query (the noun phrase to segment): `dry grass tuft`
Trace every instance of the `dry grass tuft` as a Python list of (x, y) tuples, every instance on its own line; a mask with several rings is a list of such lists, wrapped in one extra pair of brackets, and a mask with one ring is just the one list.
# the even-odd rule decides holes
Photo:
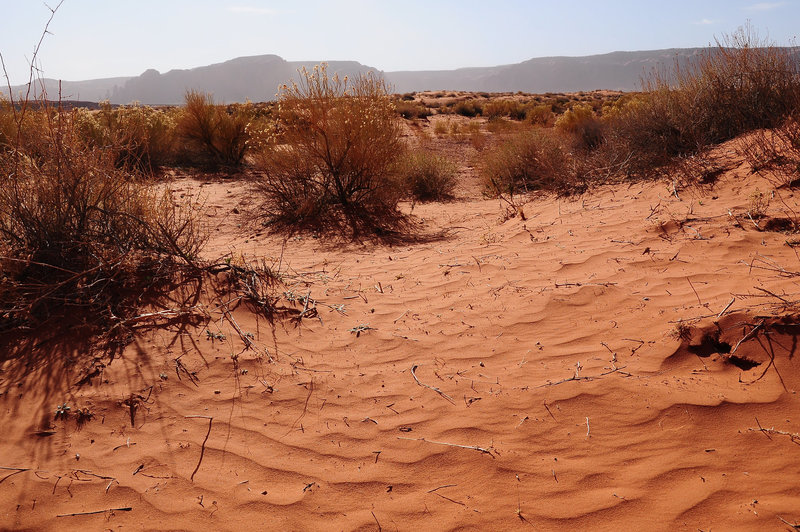
[(445, 157), (425, 151), (409, 152), (400, 162), (400, 174), (403, 187), (414, 201), (425, 202), (448, 200), (452, 198), (456, 183), (456, 167), (454, 163)]
[(486, 154), (481, 170), (485, 192), (492, 197), (505, 195), (512, 197), (517, 194), (540, 190), (564, 192), (571, 188), (573, 181), (572, 167), (568, 154), (557, 136), (549, 130), (536, 129), (529, 131), (524, 131), (509, 137)]

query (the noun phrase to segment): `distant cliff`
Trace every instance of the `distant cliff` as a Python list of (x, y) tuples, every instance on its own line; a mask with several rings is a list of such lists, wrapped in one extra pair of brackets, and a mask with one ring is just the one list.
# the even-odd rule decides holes
[[(669, 69), (677, 62), (687, 64), (705, 49), (689, 48), (612, 53), (580, 57), (555, 57), (537, 58), (515, 64), (490, 67), (463, 68), (454, 70), (382, 72), (354, 61), (329, 61), (329, 72), (351, 76), (367, 72), (382, 74), (393, 90), (400, 93), (424, 90), (461, 90), (495, 92), (569, 92), (598, 89), (639, 90), (643, 76), (655, 69)], [(186, 90), (193, 89), (212, 93), (217, 102), (264, 101), (274, 99), (279, 86), (296, 76), (300, 67), (312, 68), (317, 62), (288, 62), (275, 54), (239, 58), (216, 64), (185, 70), (172, 70), (162, 74), (155, 70), (148, 70), (136, 77), (103, 79), (61, 83), (62, 99), (96, 101), (108, 99), (113, 103), (125, 104), (135, 101), (147, 104), (181, 104)], [(59, 94), (58, 81), (46, 79), (45, 84), (49, 99), (57, 99)], [(15, 94), (25, 91), (25, 85), (12, 88)], [(799, 58), (798, 48), (791, 50)]]

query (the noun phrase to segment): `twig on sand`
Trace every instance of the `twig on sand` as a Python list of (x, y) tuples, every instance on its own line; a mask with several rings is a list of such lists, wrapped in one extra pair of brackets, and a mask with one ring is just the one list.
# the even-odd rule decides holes
[(421, 382), (416, 376), (415, 371), (419, 366), (415, 363), (411, 368), (411, 373), (413, 377), (417, 384), (421, 386), (429, 389), (435, 392), (447, 400), (452, 404), (455, 405), (455, 401), (448, 395), (436, 387), (430, 386)]
[(560, 283), (556, 282), (555, 285), (556, 288), (569, 287), (595, 286), (601, 286), (606, 287), (615, 286), (618, 284), (614, 282), (601, 282), (597, 283), (587, 282), (568, 282)]
[(755, 287), (755, 289), (763, 292), (782, 301), (787, 304), (791, 304), (791, 302), (780, 296), (770, 291), (760, 287)]
[(763, 428), (757, 420), (759, 427), (757, 428), (750, 428), (747, 430), (754, 432), (761, 432), (766, 435), (782, 435), (790, 437), (791, 442), (797, 445), (800, 445), (800, 434), (787, 432), (787, 431), (778, 430), (774, 428)]
[(202, 305), (195, 305), (187, 308), (169, 309), (153, 312), (146, 313), (119, 321), (115, 326), (116, 327), (121, 325), (128, 326), (141, 321), (162, 319), (167, 320), (174, 320), (188, 316), (195, 315), (205, 315), (205, 311)]
[(788, 526), (796, 530), (800, 530), (800, 524), (796, 523), (792, 524), (793, 523), (790, 523), (780, 516), (777, 516), (780, 521), (781, 521)]
[(411, 309), (406, 309), (402, 314), (393, 320), (393, 323), (395, 323), (406, 315), (410, 310)]
[(188, 416), (183, 416), (186, 418), (201, 418), (209, 420), (209, 424), (207, 433), (201, 445), (201, 451), (199, 459), (197, 464), (195, 468), (190, 477), (190, 481), (193, 482), (193, 479), (199, 468), (203, 459), (205, 450), (205, 446), (209, 437), (213, 421), (213, 417), (209, 416), (199, 415), (190, 415)]
[(740, 339), (731, 351), (730, 355), (734, 355), (741, 344), (755, 335), (756, 332), (764, 325), (765, 321), (763, 318), (758, 324)]
[(441, 442), (427, 439), (423, 438), (417, 438), (399, 437), (397, 438), (403, 440), (416, 441), (420, 441), (432, 444), (442, 445), (447, 446), (474, 450), (478, 451), (484, 454), (487, 454), (493, 458), (495, 457), (491, 450), (482, 447), (476, 446), (457, 444), (445, 442)]
[(82, 512), (71, 513), (65, 514), (58, 514), (57, 517), (64, 517), (81, 516), (99, 514), (108, 512), (119, 511), (132, 511), (132, 507), (118, 507), (116, 508), (110, 508), (101, 510)]
[(717, 319), (721, 318), (730, 307), (735, 302), (736, 298), (737, 297), (733, 296), (730, 301), (721, 312), (717, 315)]
[(571, 377), (554, 382), (549, 382), (538, 386), (539, 388), (549, 386), (554, 386), (573, 381), (589, 381), (615, 373), (619, 373), (626, 376), (633, 376), (630, 373), (622, 371), (626, 366), (619, 367), (616, 367), (610, 370), (600, 374), (592, 376), (580, 376), (576, 370), (576, 374)]
[(380, 523), (374, 513), (374, 511), (371, 511), (371, 513), (378, 526), (378, 532), (381, 532), (382, 530), (381, 524)]
[(651, 218), (658, 210), (661, 205), (661, 200), (659, 200), (658, 204), (654, 207), (650, 207), (650, 214), (644, 219), (646, 220)]
[(314, 390), (314, 383), (313, 378), (309, 382), (308, 393), (306, 398), (304, 404), (303, 410), (299, 417), (294, 421), (291, 427), (289, 432), (287, 434), (292, 431), (297, 424), (307, 413), (308, 407), (309, 402)]
[(768, 432), (762, 427), (757, 417), (755, 419), (758, 426), (761, 431), (767, 438), (767, 439), (771, 441), (772, 439)]
[(700, 297), (688, 276), (686, 278), (691, 288), (695, 294), (697, 298), (699, 304), (702, 306), (703, 304), (700, 298)]
[(4, 482), (4, 481), (10, 477), (21, 473), (30, 470), (30, 468), (5, 467), (0, 466), (0, 470), (12, 471), (13, 472), (0, 479), (0, 483)]
[(222, 309), (224, 315), (234, 328), (244, 343), (246, 349), (252, 349), (255, 347), (255, 343), (251, 340), (250, 336), (243, 332), (228, 308), (227, 305), (223, 305)]
[(456, 484), (449, 484), (445, 485), (439, 486), (428, 491), (427, 493), (432, 493), (441, 489), (449, 487), (454, 487), (458, 485)]
[(445, 496), (438, 493), (433, 493), (433, 494), (438, 496), (453, 503), (466, 507), (466, 504), (464, 503)]
[(544, 407), (552, 419), (557, 422), (556, 418), (555, 417), (546, 402), (546, 401), (543, 403)]

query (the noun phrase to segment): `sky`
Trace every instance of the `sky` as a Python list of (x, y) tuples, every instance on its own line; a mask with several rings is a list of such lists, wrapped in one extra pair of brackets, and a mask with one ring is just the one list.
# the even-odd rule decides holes
[[(764, 2), (749, 0), (659, 0), (588, 0), (541, 1), (537, 0), (282, 0), (64, 0), (55, 13), (36, 60), (45, 77), (72, 81), (121, 76), (137, 76), (150, 67), (162, 72), (177, 68), (191, 68), (251, 55), (276, 54), (290, 61), (353, 60), (385, 71), (447, 69), (515, 63), (536, 57), (593, 55), (615, 51), (706, 46), (750, 21), (761, 37), (779, 45), (796, 45), (800, 18), (800, 0)], [(0, 50), (12, 85), (27, 82), (33, 52), (57, 0), (0, 0)]]

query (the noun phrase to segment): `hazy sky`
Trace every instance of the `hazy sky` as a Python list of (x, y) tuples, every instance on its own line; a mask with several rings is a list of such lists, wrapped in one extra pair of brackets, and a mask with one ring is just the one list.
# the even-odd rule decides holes
[[(554, 1), (522, 0), (292, 0), (64, 0), (52, 23), (39, 57), (45, 76), (67, 80), (136, 75), (151, 67), (163, 72), (175, 68), (191, 68), (247, 55), (276, 54), (288, 60), (354, 60), (385, 71), (439, 69), (514, 63), (534, 57), (557, 55), (588, 55), (614, 51), (703, 46), (750, 20), (760, 34), (781, 45), (795, 44), (800, 18), (800, 0), (767, 2), (747, 0), (622, 0)], [(28, 62), (51, 11), (39, 0), (0, 0), (0, 48), (13, 84), (27, 81)], [(59, 0), (48, 1), (53, 8)]]

